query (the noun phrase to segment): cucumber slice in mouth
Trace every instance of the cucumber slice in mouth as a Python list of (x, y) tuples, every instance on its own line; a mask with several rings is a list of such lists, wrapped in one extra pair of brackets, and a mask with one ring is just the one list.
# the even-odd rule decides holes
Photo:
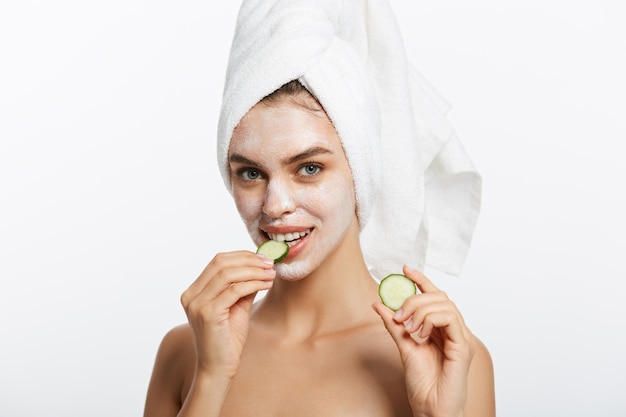
[(267, 258), (274, 261), (274, 263), (277, 263), (284, 259), (287, 255), (289, 250), (289, 245), (284, 241), (281, 242), (272, 240), (269, 240), (264, 242), (257, 248), (256, 253), (259, 254), (263, 254)]
[(405, 300), (409, 297), (416, 294), (417, 292), (416, 284), (406, 276), (401, 274), (391, 274), (387, 276), (380, 282), (378, 291), (381, 301), (390, 309), (395, 311), (399, 310)]

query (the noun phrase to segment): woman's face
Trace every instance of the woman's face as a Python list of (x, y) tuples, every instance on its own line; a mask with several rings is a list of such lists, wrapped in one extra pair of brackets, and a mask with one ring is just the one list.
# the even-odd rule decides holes
[(270, 104), (259, 103), (248, 112), (234, 131), (229, 150), (229, 163), (233, 194), (237, 208), (254, 242), (258, 245), (267, 239), (286, 240), (290, 246), (289, 255), (275, 268), (282, 279), (295, 280), (305, 277), (317, 268), (332, 251), (342, 244), (352, 222), (356, 221), (355, 200), (351, 173), (337, 133), (323, 110), (315, 111), (303, 108), (287, 97)]

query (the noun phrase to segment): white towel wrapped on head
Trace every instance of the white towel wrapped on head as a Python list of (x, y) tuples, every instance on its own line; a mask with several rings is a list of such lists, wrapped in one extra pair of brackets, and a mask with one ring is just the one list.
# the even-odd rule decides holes
[(231, 136), (239, 121), (258, 101), (291, 80), (299, 80), (320, 102), (337, 130), (353, 174), (364, 257), (373, 276), (378, 279), (400, 270), (404, 263), (421, 270), (426, 264), (454, 276), (459, 274), (467, 253), (480, 208), (481, 180), (446, 118), (447, 105), (407, 61), (404, 45), (393, 12), (386, 0), (244, 0), (239, 13), (228, 66), (218, 130), (218, 161), (226, 186), (230, 189), (227, 155)]

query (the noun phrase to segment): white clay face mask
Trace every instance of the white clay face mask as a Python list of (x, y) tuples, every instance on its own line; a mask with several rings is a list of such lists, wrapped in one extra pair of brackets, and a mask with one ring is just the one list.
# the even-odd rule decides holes
[(297, 232), (301, 235), (308, 231), (293, 247), (293, 253), (276, 266), (278, 277), (289, 280), (295, 280), (305, 277), (321, 264), (343, 240), (355, 216), (355, 200), (351, 173), (340, 142), (329, 120), (287, 101), (268, 106), (263, 104), (255, 106), (246, 116), (235, 131), (230, 145), (231, 173), (234, 199), (239, 212), (254, 242), (258, 245), (267, 239), (266, 233)]

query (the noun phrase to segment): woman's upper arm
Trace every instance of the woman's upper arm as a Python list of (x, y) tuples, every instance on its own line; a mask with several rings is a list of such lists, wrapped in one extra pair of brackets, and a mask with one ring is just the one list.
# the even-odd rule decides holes
[(144, 411), (144, 417), (175, 417), (181, 409), (181, 391), (183, 386), (185, 369), (184, 362), (184, 354), (188, 344), (188, 326), (179, 326), (169, 331), (164, 337), (158, 349), (152, 373), (148, 387)]
[(494, 371), (492, 359), (489, 352), (483, 343), (476, 338), (476, 347), (469, 371), (468, 380), (468, 387), (465, 411), (465, 416), (470, 417), (476, 416), (483, 417), (495, 417), (496, 413), (495, 404)]

